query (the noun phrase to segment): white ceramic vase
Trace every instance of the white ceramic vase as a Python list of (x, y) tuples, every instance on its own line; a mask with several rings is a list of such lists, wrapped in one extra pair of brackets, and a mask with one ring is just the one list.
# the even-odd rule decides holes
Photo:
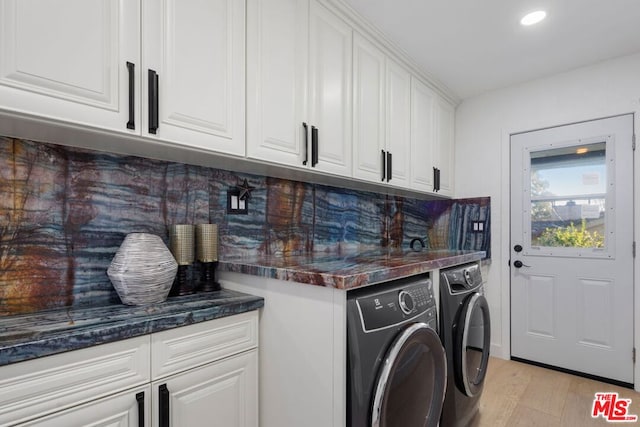
[(115, 255), (107, 271), (108, 275), (122, 302), (128, 305), (143, 305), (162, 302), (166, 300), (176, 275), (178, 265), (170, 251), (159, 236), (147, 233), (132, 233), (127, 235)]

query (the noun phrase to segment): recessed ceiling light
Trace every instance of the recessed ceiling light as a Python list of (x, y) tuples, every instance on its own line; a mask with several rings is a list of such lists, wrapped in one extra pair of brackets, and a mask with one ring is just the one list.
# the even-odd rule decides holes
[(537, 11), (535, 11), (528, 14), (523, 17), (520, 22), (522, 26), (528, 26), (533, 25), (540, 22), (541, 21), (546, 17), (546, 12), (541, 10)]

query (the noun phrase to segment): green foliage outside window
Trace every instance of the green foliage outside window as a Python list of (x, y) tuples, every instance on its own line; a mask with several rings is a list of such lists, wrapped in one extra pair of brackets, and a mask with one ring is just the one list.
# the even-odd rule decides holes
[(596, 231), (591, 232), (586, 229), (586, 221), (584, 218), (580, 228), (575, 227), (573, 221), (568, 227), (546, 228), (537, 240), (537, 245), (549, 247), (569, 247), (592, 248), (604, 248), (604, 237)]

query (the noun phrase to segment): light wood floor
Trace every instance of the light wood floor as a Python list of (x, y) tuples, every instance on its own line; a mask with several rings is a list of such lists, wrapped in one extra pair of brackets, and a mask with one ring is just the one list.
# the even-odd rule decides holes
[(621, 423), (609, 424), (601, 417), (596, 419), (590, 418), (595, 392), (618, 392), (620, 397), (633, 399), (629, 413), (640, 416), (640, 394), (632, 390), (522, 363), (495, 358), (490, 360), (479, 412), (472, 422), (471, 427), (521, 427), (538, 426), (542, 427), (571, 426), (577, 427), (611, 425), (627, 425), (631, 423)]

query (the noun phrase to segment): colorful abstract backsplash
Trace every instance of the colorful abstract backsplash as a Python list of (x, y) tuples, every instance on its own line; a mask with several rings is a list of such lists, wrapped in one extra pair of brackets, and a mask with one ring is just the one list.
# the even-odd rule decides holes
[[(299, 254), (317, 251), (365, 250), (383, 247), (407, 247), (412, 238), (421, 237), (429, 249), (468, 249), (490, 251), (490, 198), (435, 201), (427, 201), (338, 188), (130, 156), (124, 156), (10, 138), (0, 137), (0, 316), (71, 306), (97, 306), (119, 303), (119, 299), (106, 274), (111, 259), (127, 234), (133, 232), (155, 233), (168, 242), (168, 226), (177, 223), (217, 223), (219, 228), (219, 256), (275, 254)], [(235, 189), (245, 178), (253, 188), (246, 215), (227, 215), (227, 191)], [(480, 233), (472, 231), (471, 221), (483, 221), (485, 231)]]

